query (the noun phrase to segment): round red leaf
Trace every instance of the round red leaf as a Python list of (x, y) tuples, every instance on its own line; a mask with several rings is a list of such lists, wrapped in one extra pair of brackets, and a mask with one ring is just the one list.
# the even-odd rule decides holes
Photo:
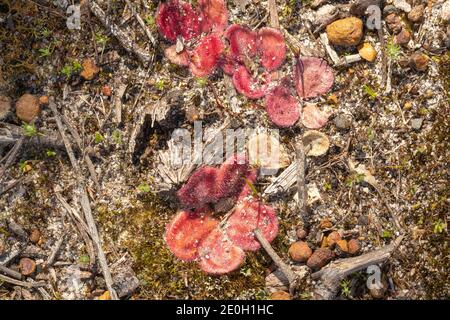
[(298, 120), (300, 116), (300, 107), (295, 97), (291, 94), (289, 89), (283, 85), (279, 85), (271, 90), (266, 97), (266, 110), (271, 121), (276, 125), (280, 127), (289, 127), (295, 124)]
[(191, 176), (187, 182), (177, 193), (178, 198), (180, 202), (184, 207), (191, 208), (198, 208), (203, 206), (206, 204), (217, 201), (216, 194), (216, 185), (217, 169), (210, 167), (203, 167), (196, 170)]
[(171, 47), (166, 48), (164, 52), (166, 57), (171, 63), (182, 66), (188, 66), (189, 64), (189, 56), (188, 51), (184, 50), (179, 53), (176, 52), (176, 45), (169, 46)]
[(202, 32), (222, 32), (226, 27), (228, 23), (228, 11), (224, 0), (200, 0), (199, 4), (202, 17)]
[(331, 88), (334, 82), (334, 76), (332, 70), (324, 60), (314, 57), (305, 57), (298, 59), (295, 69), (295, 75), (296, 89), (299, 96), (305, 98), (311, 98), (316, 97), (325, 93)]
[(229, 27), (226, 31), (225, 36), (229, 42), (230, 46), (230, 50), (231, 56), (235, 59), (240, 62), (244, 62), (246, 58), (250, 58), (254, 57), (257, 53), (257, 34), (251, 30), (243, 26), (234, 24)]
[(200, 260), (199, 261), (199, 265), (202, 270), (210, 274), (220, 275), (228, 273), (238, 268), (243, 262), (245, 258), (245, 254), (244, 251), (234, 244), (223, 235), (221, 229), (215, 228), (203, 241), (199, 249)]
[(216, 194), (217, 198), (226, 198), (232, 196), (238, 195), (242, 190), (245, 184), (245, 179), (249, 172), (249, 165), (248, 161), (246, 157), (242, 155), (234, 155), (228, 159), (223, 163), (218, 171), (217, 178), (217, 192)]
[(284, 38), (280, 31), (276, 29), (267, 27), (265, 28), (261, 28), (258, 33), (258, 49), (260, 56), (262, 65), (266, 70), (271, 71), (276, 69), (281, 66), (285, 59), (286, 55), (286, 47)]
[(239, 66), (235, 71), (233, 75), (233, 83), (237, 91), (251, 99), (258, 99), (262, 97), (266, 94), (267, 87), (270, 80), (270, 75), (266, 74), (264, 79), (260, 82), (264, 82), (262, 84), (251, 76), (247, 70), (245, 66)]
[(194, 212), (188, 211), (180, 211), (166, 227), (165, 240), (172, 253), (181, 260), (186, 261), (190, 261), (195, 260), (198, 256), (198, 249), (204, 239), (210, 234), (212, 230), (216, 228), (218, 224), (217, 220), (212, 218), (206, 209), (200, 209)]
[(237, 207), (233, 214), (229, 217), (226, 229), (227, 235), (234, 244), (244, 250), (251, 251), (257, 251), (260, 247), (260, 243), (255, 237), (253, 231), (258, 228), (267, 241), (271, 242), (276, 236), (278, 232), (278, 220), (275, 211), (272, 207), (263, 204), (258, 201), (246, 201)]
[(184, 40), (189, 40), (199, 35), (201, 31), (201, 26), (200, 24), (201, 20), (199, 16), (192, 8), (190, 4), (176, 0), (170, 0), (161, 4), (158, 8), (156, 16), (156, 23), (161, 34), (167, 39), (171, 41), (176, 41), (177, 37), (181, 35)]
[(321, 128), (327, 124), (328, 120), (328, 116), (313, 104), (305, 104), (307, 105), (303, 108), (302, 115), (302, 122), (304, 126), (310, 129), (317, 129)]
[(201, 77), (206, 76), (214, 70), (218, 63), (223, 51), (223, 44), (220, 38), (216, 35), (210, 35), (202, 38), (200, 42), (196, 48), (191, 52), (190, 60), (190, 69), (192, 73), (196, 76)]

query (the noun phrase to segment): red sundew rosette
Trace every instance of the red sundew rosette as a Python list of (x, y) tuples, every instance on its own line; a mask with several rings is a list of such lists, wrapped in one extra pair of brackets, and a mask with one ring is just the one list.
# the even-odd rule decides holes
[(212, 33), (201, 38), (195, 48), (191, 51), (185, 48), (181, 52), (177, 52), (177, 46), (173, 45), (165, 50), (165, 57), (172, 63), (182, 66), (188, 66), (193, 74), (198, 77), (203, 77), (209, 75), (217, 66), (222, 56), (224, 46), (219, 36), (227, 26), (228, 17), (228, 13), (224, 0), (201, 0), (199, 3), (199, 12), (193, 9), (189, 3), (176, 0), (169, 0), (158, 7), (156, 18), (156, 23), (162, 36), (169, 41), (174, 42), (180, 37), (187, 42), (203, 33)]

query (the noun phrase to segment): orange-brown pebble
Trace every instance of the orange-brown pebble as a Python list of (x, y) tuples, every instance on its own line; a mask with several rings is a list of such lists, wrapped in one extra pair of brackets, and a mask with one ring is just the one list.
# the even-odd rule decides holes
[(312, 250), (311, 249), (306, 242), (302, 241), (297, 241), (292, 244), (289, 249), (288, 253), (292, 260), (296, 262), (306, 262), (312, 254)]

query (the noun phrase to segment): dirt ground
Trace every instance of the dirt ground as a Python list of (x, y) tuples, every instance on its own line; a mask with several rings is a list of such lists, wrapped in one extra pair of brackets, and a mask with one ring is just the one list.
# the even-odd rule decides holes
[[(20, 261), (27, 256), (38, 265), (34, 274), (20, 278), (25, 283), (44, 282), (42, 289), (0, 281), (0, 299), (103, 299), (108, 288), (98, 260), (92, 261), (92, 253), (73, 213), (82, 215), (80, 179), (84, 181), (104, 252), (114, 279), (124, 279), (123, 298), (140, 299), (269, 299), (271, 294), (266, 285), (266, 277), (274, 268), (271, 258), (262, 250), (248, 253), (244, 263), (238, 270), (223, 276), (208, 276), (196, 264), (179, 261), (169, 250), (163, 238), (166, 226), (178, 209), (173, 193), (183, 184), (175, 184), (165, 191), (157, 169), (160, 151), (165, 150), (173, 130), (177, 128), (193, 129), (194, 119), (203, 120), (203, 126), (217, 128), (230, 118), (233, 127), (258, 125), (273, 129), (261, 100), (250, 100), (230, 89), (230, 77), (218, 70), (206, 80), (194, 78), (187, 69), (170, 64), (163, 54), (167, 43), (158, 33), (154, 18), (159, 1), (135, 1), (134, 6), (156, 41), (153, 45), (124, 1), (96, 1), (116, 25), (129, 33), (129, 38), (149, 55), (151, 63), (146, 67), (116, 39), (88, 8), (87, 1), (81, 1), (81, 30), (67, 29), (65, 10), (51, 1), (4, 1), (0, 2), (0, 93), (15, 101), (26, 92), (54, 100), (60, 116), (78, 132), (80, 145), (66, 129), (80, 172), (74, 170), (61, 139), (46, 144), (45, 138), (59, 135), (55, 115), (45, 103), (33, 126), (37, 133), (28, 134), (14, 161), (6, 166), (8, 154), (15, 144), (0, 141), (0, 166), (6, 169), (0, 177), (0, 265), (12, 255), (5, 267), (21, 272)], [(323, 236), (336, 229), (347, 239), (359, 239), (362, 254), (384, 247), (403, 234), (403, 241), (388, 260), (381, 264), (383, 288), (379, 293), (366, 288), (367, 275), (363, 269), (341, 281), (337, 299), (446, 299), (450, 297), (448, 232), (449, 192), (449, 110), (448, 97), (450, 56), (448, 50), (450, 34), (441, 13), (444, 1), (406, 1), (412, 5), (425, 4), (424, 19), (418, 23), (410, 23), (403, 13), (397, 11), (411, 32), (411, 41), (405, 46), (392, 46), (392, 35), (384, 22), (383, 26), (392, 90), (388, 93), (382, 80), (382, 46), (376, 32), (365, 29), (363, 40), (373, 45), (379, 56), (373, 63), (364, 60), (346, 65), (335, 66), (319, 40), (311, 34), (311, 22), (318, 9), (310, 6), (313, 1), (278, 0), (279, 23), (303, 45), (327, 60), (335, 76), (335, 83), (328, 93), (311, 101), (331, 114), (329, 121), (320, 131), (328, 136), (330, 143), (329, 151), (321, 157), (307, 157), (306, 182), (309, 190), (316, 189), (320, 197), (309, 204), (310, 226), (306, 240), (313, 249), (321, 246)], [(280, 230), (272, 246), (286, 263), (293, 265), (287, 252), (302, 221), (294, 196), (297, 190), (293, 187), (270, 201), (279, 218)], [(267, 1), (251, 0), (242, 8), (237, 1), (228, 0), (229, 22), (258, 27), (268, 25)], [(295, 160), (294, 142), (307, 130), (300, 124), (279, 131), (290, 164)], [(426, 71), (417, 71), (407, 61), (417, 50), (429, 57)], [(307, 278), (295, 299), (312, 299), (317, 282)], [(83, 61), (92, 58), (99, 71), (90, 81), (82, 77)], [(366, 173), (375, 179), (377, 188), (349, 167), (349, 162), (365, 166)], [(0, 130), (9, 124), (27, 129), (12, 111), (0, 124)], [(294, 55), (290, 50), (280, 72), (288, 75), (294, 63)], [(260, 193), (273, 181), (274, 177), (261, 177), (254, 186)], [(359, 53), (356, 47), (337, 48), (336, 52), (342, 57)], [(84, 159), (87, 154), (91, 158), (98, 184)], [(161, 120), (154, 116), (163, 107), (170, 108)], [(37, 230), (41, 234), (35, 242), (27, 238)], [(46, 266), (57, 245), (59, 250), (50, 265)], [(26, 233), (23, 237), (11, 225), (11, 221)], [(331, 222), (331, 228), (322, 229), (324, 219)], [(346, 5), (349, 1), (332, 1), (333, 5)]]

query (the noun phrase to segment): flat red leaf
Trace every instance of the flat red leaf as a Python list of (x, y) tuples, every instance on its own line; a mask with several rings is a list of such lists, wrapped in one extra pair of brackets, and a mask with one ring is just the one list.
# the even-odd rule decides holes
[(266, 110), (271, 121), (276, 125), (280, 127), (289, 127), (295, 124), (298, 120), (300, 116), (300, 107), (296, 99), (290, 92), (289, 88), (283, 85), (279, 85), (271, 90), (266, 97)]
[(196, 170), (191, 176), (187, 182), (177, 193), (178, 198), (180, 202), (184, 207), (191, 208), (198, 208), (203, 206), (209, 203), (215, 202), (218, 200), (216, 196), (216, 185), (217, 169), (210, 167), (203, 167)]
[(219, 33), (223, 31), (226, 27), (228, 23), (228, 11), (224, 0), (200, 0), (199, 3), (200, 9), (202, 16), (202, 32), (210, 32)]
[(245, 254), (244, 251), (234, 244), (223, 235), (221, 229), (215, 228), (203, 241), (199, 250), (200, 259), (199, 261), (199, 265), (202, 270), (210, 274), (220, 275), (228, 273), (238, 268), (243, 262), (245, 258)]
[(202, 77), (209, 75), (217, 66), (223, 51), (224, 47), (222, 42), (220, 38), (216, 35), (209, 35), (202, 38), (199, 43), (197, 47), (191, 52), (190, 59), (190, 70), (195, 76)]
[(225, 35), (230, 44), (230, 53), (233, 58), (240, 62), (244, 62), (246, 58), (250, 58), (254, 57), (257, 53), (257, 34), (251, 30), (243, 26), (234, 24), (232, 25), (226, 30)]
[(269, 71), (273, 71), (282, 65), (285, 59), (286, 55), (286, 47), (284, 38), (280, 31), (276, 29), (267, 27), (265, 28), (261, 28), (258, 33), (258, 49), (261, 60), (261, 63), (264, 68)]
[(267, 241), (271, 242), (276, 236), (278, 232), (278, 220), (275, 211), (272, 207), (263, 204), (258, 201), (246, 201), (237, 207), (234, 213), (229, 217), (226, 229), (227, 235), (234, 244), (244, 250), (251, 251), (255, 251), (260, 248), (260, 244), (253, 234), (254, 229), (258, 228)]
[(258, 99), (264, 96), (266, 93), (267, 88), (270, 81), (270, 77), (267, 73), (264, 80), (260, 81), (255, 79), (250, 75), (245, 66), (239, 66), (235, 71), (233, 77), (233, 83), (237, 91), (251, 99)]
[(305, 104), (307, 105), (303, 108), (302, 117), (302, 122), (304, 126), (310, 129), (317, 129), (321, 128), (327, 124), (328, 120), (328, 116), (313, 104)]
[(186, 261), (190, 261), (194, 260), (199, 256), (198, 249), (205, 238), (210, 234), (212, 230), (216, 228), (219, 222), (215, 219), (212, 218), (206, 209), (199, 209), (194, 212), (188, 211), (180, 211), (166, 227), (165, 240), (172, 253), (181, 260)]
[(218, 172), (217, 177), (217, 192), (216, 194), (217, 198), (225, 198), (237, 195), (240, 193), (245, 185), (245, 179), (249, 172), (250, 167), (248, 161), (246, 157), (241, 155), (234, 155), (225, 161), (221, 166)]
[(166, 48), (164, 52), (166, 57), (171, 63), (182, 66), (188, 66), (189, 64), (189, 55), (187, 51), (185, 50), (179, 53), (176, 52), (176, 45), (169, 46), (171, 47)]
[(201, 33), (201, 20), (199, 16), (192, 8), (190, 4), (176, 0), (170, 0), (159, 5), (156, 16), (156, 23), (160, 32), (167, 40), (176, 41), (177, 37), (181, 35), (184, 40), (189, 40), (197, 36)]
[(311, 98), (316, 97), (325, 93), (333, 86), (334, 80), (334, 76), (332, 70), (324, 60), (314, 57), (305, 57), (298, 59), (295, 69), (295, 75), (296, 89), (299, 96), (305, 98)]

